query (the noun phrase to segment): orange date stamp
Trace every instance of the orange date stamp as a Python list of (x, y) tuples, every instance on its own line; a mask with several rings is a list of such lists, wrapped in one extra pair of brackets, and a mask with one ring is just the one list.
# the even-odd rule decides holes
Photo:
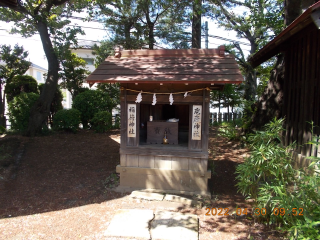
[[(236, 211), (232, 214), (230, 214), (230, 209), (228, 208), (206, 208), (206, 216), (214, 216), (216, 215), (221, 216), (225, 216), (234, 215), (234, 213), (239, 216), (241, 215), (264, 216), (268, 213), (267, 212), (266, 208), (254, 208), (252, 213), (249, 212), (247, 208), (236, 208)], [(272, 210), (272, 214), (276, 216), (280, 215), (281, 216), (287, 215), (290, 216), (303, 216), (304, 208), (293, 208), (289, 209), (281, 208), (275, 208)]]

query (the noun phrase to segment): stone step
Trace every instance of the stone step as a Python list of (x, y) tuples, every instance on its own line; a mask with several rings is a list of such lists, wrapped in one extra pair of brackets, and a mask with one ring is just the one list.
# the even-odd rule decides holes
[(139, 191), (133, 191), (130, 196), (133, 198), (137, 198), (142, 199), (151, 200), (162, 201), (164, 198), (164, 194), (155, 193)]
[(157, 211), (154, 218), (151, 222), (151, 240), (175, 240), (179, 239), (188, 240), (198, 240), (198, 235), (199, 225), (198, 216), (193, 214), (184, 214), (176, 212), (161, 211)]
[(155, 214), (152, 210), (138, 209), (119, 209), (116, 213), (106, 231), (104, 235), (107, 237), (126, 238), (146, 239), (171, 240), (183, 239), (186, 240), (198, 240), (199, 225), (198, 216), (193, 214), (184, 214), (176, 212), (162, 211), (156, 211)]
[(152, 210), (138, 209), (119, 209), (116, 213), (106, 231), (104, 235), (112, 237), (126, 237), (130, 238), (149, 239), (151, 238), (149, 228), (149, 222), (154, 218), (154, 214)]

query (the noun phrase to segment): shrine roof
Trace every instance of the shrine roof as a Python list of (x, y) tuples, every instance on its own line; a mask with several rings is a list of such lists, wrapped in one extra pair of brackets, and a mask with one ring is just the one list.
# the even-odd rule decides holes
[(292, 38), (300, 31), (313, 22), (318, 29), (320, 29), (320, 1), (319, 1), (312, 5), (297, 18), (277, 36), (251, 57), (249, 61), (254, 68), (258, 66), (272, 57), (281, 52), (285, 51), (287, 46), (286, 41)]
[(165, 49), (149, 50), (125, 50), (116, 52), (115, 56), (107, 57), (105, 61), (98, 66), (98, 68), (89, 75), (86, 80), (90, 84), (99, 82), (110, 83), (118, 82), (123, 83), (133, 82), (136, 83), (151, 83), (155, 82), (170, 83), (216, 83), (220, 84), (231, 83), (241, 83), (243, 78), (233, 55), (225, 55), (224, 46), (221, 46), (217, 49), (179, 49), (169, 50)]

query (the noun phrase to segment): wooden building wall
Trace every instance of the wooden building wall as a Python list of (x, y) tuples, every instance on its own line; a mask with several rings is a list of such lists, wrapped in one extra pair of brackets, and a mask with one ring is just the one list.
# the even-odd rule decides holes
[(285, 73), (284, 96), (284, 112), (286, 119), (286, 132), (284, 138), (285, 146), (295, 142), (297, 143), (296, 152), (308, 157), (309, 156), (319, 156), (318, 149), (317, 149), (311, 145), (304, 144), (310, 140), (311, 140), (311, 126), (308, 122), (313, 121), (317, 128), (315, 128), (315, 134), (320, 135), (320, 30), (317, 29), (313, 23), (311, 23), (284, 44), (286, 48), (285, 53)]

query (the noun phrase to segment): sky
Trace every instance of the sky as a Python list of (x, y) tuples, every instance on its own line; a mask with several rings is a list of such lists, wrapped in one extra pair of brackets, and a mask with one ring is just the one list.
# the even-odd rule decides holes
[[(18, 34), (9, 34), (10, 29), (13, 24), (0, 21), (0, 45), (5, 44), (16, 45), (14, 44), (22, 45), (29, 53), (28, 60), (35, 64), (47, 69), (48, 68), (47, 63), (39, 35), (35, 35), (29, 38), (25, 38)], [(84, 41), (100, 41), (108, 37), (108, 32), (104, 30), (103, 24), (96, 22), (84, 22), (81, 20), (76, 19), (72, 19), (72, 25), (78, 25), (83, 27), (82, 29), (85, 31), (86, 35), (79, 36), (79, 42)], [(213, 36), (212, 35), (234, 40), (244, 42), (248, 42), (244, 39), (238, 39), (235, 32), (230, 31), (226, 31), (221, 28), (219, 28), (216, 24), (209, 20), (202, 18), (202, 23), (208, 20), (209, 35)], [(216, 48), (220, 45), (231, 43), (227, 41), (217, 38), (209, 37), (209, 48)], [(201, 45), (203, 49), (205, 46), (205, 39), (203, 36)], [(243, 45), (243, 49), (248, 49), (249, 51), (249, 46)]]
[[(41, 37), (37, 34), (29, 38), (25, 38), (18, 34), (9, 34), (12, 25), (11, 23), (7, 23), (0, 21), (0, 45), (5, 44), (9, 44), (12, 46), (16, 44), (21, 45), (29, 52), (28, 60), (35, 64), (48, 69), (47, 63), (40, 38)], [(83, 29), (87, 35), (79, 35), (79, 39), (88, 40), (98, 41), (102, 40), (106, 36), (106, 32), (103, 28), (103, 24), (96, 22), (83, 22), (82, 20), (78, 20), (72, 19), (72, 25), (78, 24), (80, 26), (84, 27)], [(93, 28), (100, 28), (98, 29), (91, 29)], [(84, 28), (89, 27), (91, 28)]]

